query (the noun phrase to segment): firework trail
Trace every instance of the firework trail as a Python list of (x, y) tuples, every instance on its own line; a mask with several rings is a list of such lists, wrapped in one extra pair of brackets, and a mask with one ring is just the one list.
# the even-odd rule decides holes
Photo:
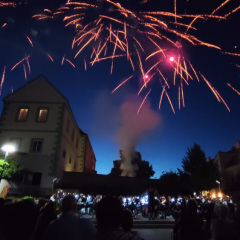
[(5, 65), (4, 67), (1, 81), (0, 90), (0, 97), (2, 93), (2, 87), (5, 79), (6, 67)]
[(236, 89), (229, 83), (227, 83), (228, 86), (239, 95), (240, 95), (240, 92)]

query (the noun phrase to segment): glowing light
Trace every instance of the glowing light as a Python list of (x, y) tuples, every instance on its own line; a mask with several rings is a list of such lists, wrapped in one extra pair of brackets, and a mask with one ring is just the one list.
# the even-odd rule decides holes
[(174, 61), (174, 57), (170, 57), (169, 59), (172, 63)]
[(219, 198), (223, 198), (221, 197), (223, 196), (221, 192), (219, 192), (218, 195)]
[(144, 77), (145, 80), (148, 80), (149, 79), (149, 75), (147, 73)]
[(15, 151), (16, 149), (14, 148), (16, 147), (10, 144), (5, 144), (7, 145), (2, 146), (1, 150), (5, 152), (6, 154), (7, 156), (7, 154)]
[(212, 195), (212, 198), (216, 198), (216, 194), (214, 192)]

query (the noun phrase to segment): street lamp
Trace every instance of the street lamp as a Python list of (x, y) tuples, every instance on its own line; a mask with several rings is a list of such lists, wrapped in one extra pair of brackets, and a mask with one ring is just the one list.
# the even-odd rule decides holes
[(216, 184), (217, 183), (219, 187), (219, 192), (220, 190), (220, 181), (216, 180)]
[(0, 181), (2, 178), (5, 166), (7, 161), (7, 156), (8, 158), (9, 153), (11, 153), (15, 151), (15, 147), (13, 145), (9, 144), (6, 144), (2, 146), (1, 150), (5, 153), (4, 162), (3, 168), (1, 174)]

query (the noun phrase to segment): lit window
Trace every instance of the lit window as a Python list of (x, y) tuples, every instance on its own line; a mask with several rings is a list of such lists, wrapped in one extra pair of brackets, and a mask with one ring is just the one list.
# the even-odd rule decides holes
[(48, 113), (48, 109), (39, 109), (38, 114), (37, 121), (40, 122), (46, 122), (47, 120)]
[(33, 140), (32, 141), (32, 145), (31, 150), (34, 152), (41, 152), (42, 151), (43, 141), (42, 139), (35, 139)]
[(26, 121), (27, 119), (27, 117), (29, 109), (27, 108), (20, 108), (19, 111), (17, 119), (19, 121)]

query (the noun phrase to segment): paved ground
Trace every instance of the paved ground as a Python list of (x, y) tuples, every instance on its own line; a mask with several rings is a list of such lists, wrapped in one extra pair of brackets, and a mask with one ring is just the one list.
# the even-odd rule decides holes
[(140, 236), (145, 240), (172, 240), (171, 236), (172, 230), (173, 229), (166, 229), (162, 228), (160, 229), (134, 229), (132, 230), (137, 231)]
[[(168, 219), (157, 219), (149, 221), (147, 218), (143, 218), (142, 216), (139, 216), (138, 219), (134, 219), (134, 226), (132, 230), (138, 232), (139, 235), (145, 240), (172, 240), (172, 235), (174, 219), (173, 220), (172, 216), (167, 218)], [(94, 224), (96, 224), (96, 220), (94, 217), (92, 220)]]

